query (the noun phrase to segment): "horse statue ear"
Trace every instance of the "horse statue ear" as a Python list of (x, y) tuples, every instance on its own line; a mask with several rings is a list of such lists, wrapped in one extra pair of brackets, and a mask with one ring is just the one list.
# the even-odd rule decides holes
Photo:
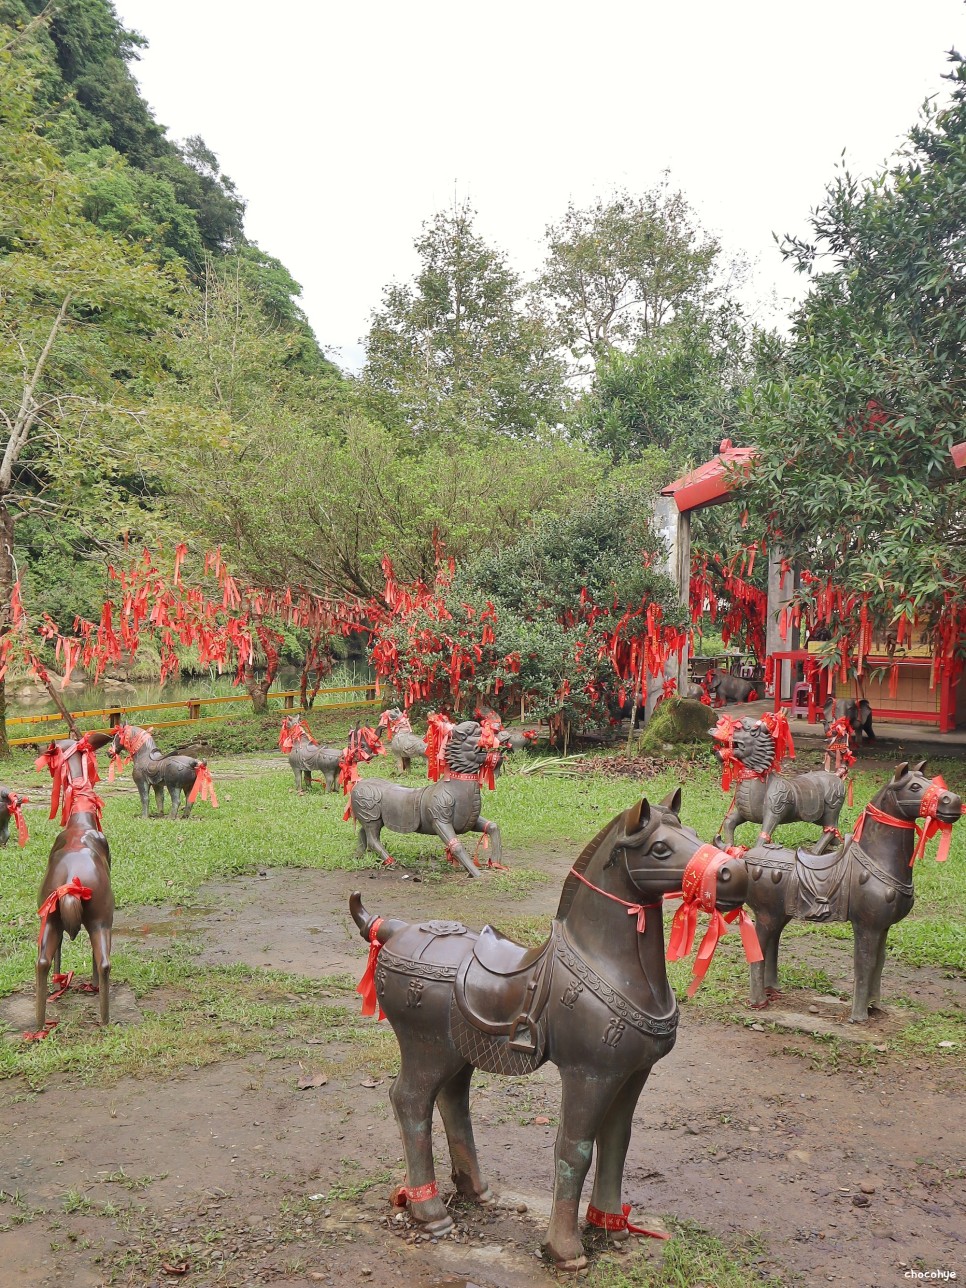
[(650, 820), (651, 809), (649, 803), (645, 797), (640, 802), (626, 811), (624, 816), (625, 830), (627, 835), (635, 834), (648, 824)]
[(679, 786), (665, 797), (660, 803), (661, 808), (679, 816), (682, 802), (682, 788)]
[(921, 774), (924, 773), (925, 768), (927, 761), (924, 759), (919, 762), (913, 766), (913, 771)]
[(892, 782), (897, 782), (908, 773), (909, 769), (908, 762), (901, 762), (896, 768)]

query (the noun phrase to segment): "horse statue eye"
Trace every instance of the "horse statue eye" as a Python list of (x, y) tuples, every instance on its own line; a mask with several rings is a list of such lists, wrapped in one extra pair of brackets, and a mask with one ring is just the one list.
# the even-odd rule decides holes
[(665, 860), (671, 856), (672, 850), (670, 846), (662, 841), (658, 841), (651, 847), (650, 854), (653, 858), (660, 860)]
[(917, 783), (910, 784), (912, 792), (921, 792), (922, 788), (921, 784)]

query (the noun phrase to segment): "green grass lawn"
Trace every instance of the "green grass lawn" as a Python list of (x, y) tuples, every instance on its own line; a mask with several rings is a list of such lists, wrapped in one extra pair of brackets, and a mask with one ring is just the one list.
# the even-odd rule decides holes
[[(114, 786), (104, 783), (104, 827), (112, 848), (114, 890), (119, 911), (141, 905), (191, 905), (204, 882), (270, 867), (354, 869), (371, 865), (354, 857), (354, 828), (342, 820), (343, 799), (295, 799), (289, 768), (280, 754), (213, 756), (211, 762), (221, 808), (199, 802), (190, 821), (141, 820), (129, 770)], [(24, 1072), (37, 1079), (54, 1068), (116, 1067), (118, 1072), (137, 1068), (149, 1051), (151, 1067), (198, 1062), (262, 1042), (284, 1014), (295, 1039), (304, 1036), (313, 1023), (333, 1032), (351, 1022), (339, 1008), (314, 1012), (319, 986), (269, 972), (199, 966), (181, 943), (159, 951), (126, 939), (115, 942), (113, 979), (129, 984), (141, 999), (167, 988), (166, 1001), (135, 1031), (85, 1032), (72, 1047), (69, 1032), (39, 1044), (5, 1043), (0, 1049), (0, 1075)], [(547, 877), (530, 866), (543, 846), (573, 856), (607, 819), (633, 802), (639, 792), (656, 801), (684, 780), (683, 818), (708, 840), (716, 834), (727, 803), (710, 764), (669, 764), (644, 784), (593, 772), (576, 776), (522, 773), (523, 756), (500, 779), (495, 794), (485, 793), (484, 811), (500, 823), (511, 874), (490, 877), (508, 896), (504, 927), (528, 939), (544, 934), (545, 921), (514, 917), (513, 898)], [(950, 861), (940, 866), (929, 857), (916, 868), (917, 903), (913, 914), (890, 933), (890, 954), (904, 962), (958, 974), (966, 969), (966, 824), (955, 829)], [(36, 948), (37, 892), (58, 823), (46, 820), (46, 809), (29, 809), (30, 842), (23, 851), (13, 842), (2, 855), (4, 879), (0, 888), (0, 998), (32, 979)], [(743, 1001), (747, 974), (736, 935), (729, 935), (698, 998), (701, 1006), (733, 1011)], [(49, 796), (50, 776), (34, 773), (31, 757), (21, 754), (4, 766), (1, 780), (41, 801)], [(418, 859), (430, 878), (446, 871), (442, 858), (425, 860), (436, 848), (432, 838), (389, 836), (391, 852), (402, 861)], [(855, 773), (855, 806), (842, 817), (844, 831), (888, 774), (885, 765)], [(83, 933), (64, 953), (64, 966), (89, 973), (89, 947)], [(850, 927), (791, 926), (786, 934), (851, 937)], [(966, 765), (954, 760), (939, 766), (952, 788), (966, 791)], [(815, 828), (804, 825), (783, 830), (785, 844), (814, 839)], [(829, 986), (820, 973), (798, 970), (791, 982), (820, 988)], [(388, 772), (389, 764), (381, 759), (362, 771), (369, 776)], [(180, 1035), (168, 1061), (160, 1055), (175, 1028)], [(682, 964), (671, 972), (676, 986), (684, 986), (689, 968)], [(192, 1028), (193, 1019), (204, 1011), (209, 1023)], [(747, 825), (744, 839), (753, 840), (754, 825)], [(910, 1023), (931, 1022), (911, 1012)], [(410, 782), (424, 782), (414, 770)]]

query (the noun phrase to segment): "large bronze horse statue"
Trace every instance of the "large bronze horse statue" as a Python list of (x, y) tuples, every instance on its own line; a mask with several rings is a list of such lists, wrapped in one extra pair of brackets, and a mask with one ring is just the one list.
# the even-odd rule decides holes
[[(481, 816), (481, 780), (495, 770), (504, 751), (498, 735), (487, 731), (476, 721), (466, 721), (449, 726), (443, 756), (444, 766), (441, 778), (422, 788), (409, 788), (381, 778), (369, 778), (359, 781), (351, 790), (347, 818), (353, 817), (359, 825), (357, 855), (362, 858), (368, 850), (374, 851), (387, 867), (396, 862), (382, 844), (380, 838), (383, 826), (400, 833), (436, 834), (445, 844), (447, 857), (459, 863), (473, 877), (479, 876), (478, 867), (459, 839), (459, 834), (478, 831), (490, 845), (489, 865), (497, 865), (503, 856), (500, 830), (496, 823)], [(432, 760), (429, 772), (435, 772)]]
[(150, 791), (153, 787), (159, 816), (164, 817), (164, 793), (167, 788), (171, 802), (170, 819), (177, 819), (182, 795), (184, 794), (183, 818), (187, 819), (199, 794), (217, 808), (217, 801), (206, 761), (178, 753), (164, 754), (158, 749), (150, 730), (125, 723), (117, 728), (109, 752), (112, 759), (111, 774), (128, 763), (124, 755), (133, 762), (132, 776), (139, 793), (143, 818), (149, 818)]
[(738, 785), (716, 841), (730, 847), (734, 845), (736, 827), (747, 820), (761, 824), (759, 843), (772, 840), (775, 828), (783, 824), (798, 821), (822, 824), (823, 832), (814, 848), (816, 853), (823, 853), (841, 837), (837, 825), (846, 797), (846, 784), (838, 774), (820, 770), (787, 777), (775, 771), (783, 758), (775, 733), (788, 727), (783, 716), (777, 717), (768, 713), (760, 720), (747, 717), (737, 720), (722, 715), (710, 733), (719, 745), (714, 750), (726, 768), (722, 786), (729, 790), (728, 766), (733, 764)]
[(398, 708), (392, 708), (382, 711), (378, 725), (379, 730), (385, 730), (389, 749), (395, 758), (400, 772), (408, 772), (413, 759), (427, 759), (427, 745), (425, 740), (414, 733), (407, 713)]
[(642, 800), (609, 822), (583, 850), (566, 879), (548, 940), (529, 950), (488, 927), (477, 935), (456, 922), (434, 921), (416, 924), (370, 916), (357, 893), (350, 898), (350, 912), (370, 946), (370, 964), (359, 988), (367, 1015), (379, 1004), (398, 1037), (402, 1065), (389, 1095), (404, 1144), (407, 1178), (401, 1193), (416, 1220), (434, 1237), (450, 1232), (454, 1223), (438, 1193), (432, 1150), (433, 1108), (438, 1104), (448, 1141), (457, 1193), (485, 1204), (493, 1197), (480, 1171), (468, 1109), (473, 1068), (512, 1075), (525, 1075), (549, 1060), (561, 1070), (562, 1100), (555, 1148), (553, 1207), (545, 1250), (560, 1269), (575, 1271), (587, 1264), (577, 1223), (580, 1198), (596, 1144), (596, 1172), (587, 1220), (619, 1240), (633, 1231), (622, 1203), (622, 1179), (635, 1109), (652, 1065), (673, 1049), (679, 1010), (667, 978), (661, 907), (664, 895), (695, 887), (706, 910), (740, 907), (747, 881), (744, 863), (701, 842), (679, 819), (681, 792), (677, 791), (657, 806)]
[[(333, 792), (345, 761), (346, 750), (320, 746), (298, 714), (283, 718), (278, 745), (287, 756), (294, 775), (297, 794), (302, 795), (311, 787), (313, 771), (321, 773), (325, 792)], [(385, 752), (375, 730), (367, 726), (357, 726), (350, 737), (355, 751), (355, 760), (364, 763)]]
[[(911, 769), (906, 762), (899, 765), (892, 780), (876, 795), (857, 820), (855, 831), (834, 854), (821, 856), (762, 843), (743, 854), (749, 873), (746, 901), (753, 912), (763, 961), (751, 965), (750, 1003), (758, 1009), (767, 1005), (769, 998), (778, 995), (778, 955), (781, 932), (792, 918), (821, 922), (850, 921), (854, 936), (854, 984), (851, 1022), (866, 1023), (870, 1007), (879, 1008), (887, 937), (890, 927), (907, 916), (914, 904), (912, 864), (936, 830), (943, 833), (938, 857), (945, 858), (949, 829), (962, 815), (962, 800), (939, 779), (929, 780), (923, 775), (925, 760)], [(917, 830), (916, 818), (928, 820)]]

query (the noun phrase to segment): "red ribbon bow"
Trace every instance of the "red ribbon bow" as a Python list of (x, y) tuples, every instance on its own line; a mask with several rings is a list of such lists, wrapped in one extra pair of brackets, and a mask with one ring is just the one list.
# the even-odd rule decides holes
[[(749, 962), (762, 961), (763, 957), (753, 924), (742, 906), (723, 915), (716, 907), (716, 885), (718, 873), (723, 864), (737, 856), (712, 845), (702, 845), (693, 855), (685, 870), (680, 895), (682, 902), (673, 917), (667, 952), (667, 960), (680, 960), (691, 952), (696, 932), (698, 913), (702, 910), (710, 914), (711, 922), (699, 947), (687, 993), (689, 997), (693, 996), (706, 974), (719, 941), (737, 919), (746, 957)], [(673, 899), (679, 895), (672, 894), (664, 897)]]
[(631, 1204), (622, 1204), (622, 1213), (605, 1213), (589, 1203), (586, 1214), (586, 1219), (590, 1225), (609, 1231), (625, 1231), (638, 1236), (668, 1240), (671, 1236), (665, 1232), (653, 1231), (633, 1224), (628, 1220), (631, 1209)]
[(211, 774), (206, 763), (202, 761), (198, 765), (194, 783), (189, 793), (188, 798), (189, 803), (193, 803), (200, 796), (203, 801), (208, 801), (214, 809), (219, 807)]
[(66, 896), (72, 896), (84, 901), (92, 898), (92, 890), (84, 886), (76, 875), (71, 882), (54, 890), (41, 905), (38, 910), (41, 921), (38, 937), (38, 948), (42, 943), (45, 927), (49, 916), (57, 907), (61, 899)]

